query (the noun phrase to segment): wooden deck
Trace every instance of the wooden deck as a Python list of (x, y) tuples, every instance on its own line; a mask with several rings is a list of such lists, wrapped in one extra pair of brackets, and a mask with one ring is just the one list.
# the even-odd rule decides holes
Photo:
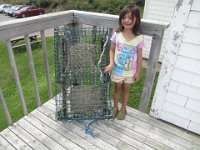
[(29, 114), (11, 126), (4, 130), (0, 134), (0, 150), (24, 149), (47, 150), (45, 149), (60, 150), (64, 149), (75, 150), (83, 149), (90, 150), (97, 150), (101, 149), (114, 150), (120, 149), (125, 150), (132, 150), (136, 149), (143, 150), (172, 150), (170, 149), (179, 150), (200, 150), (200, 136), (183, 130), (163, 122), (150, 117), (146, 114), (144, 114), (132, 108), (128, 108), (127, 112), (128, 114), (125, 120), (121, 121), (117, 120), (118, 119), (113, 120), (99, 121), (91, 126), (92, 131), (95, 133), (96, 137), (94, 138), (90, 135), (86, 134), (84, 129), (84, 125), (76, 121), (67, 122), (63, 121), (55, 121), (55, 105), (54, 100), (51, 100), (46, 103)]

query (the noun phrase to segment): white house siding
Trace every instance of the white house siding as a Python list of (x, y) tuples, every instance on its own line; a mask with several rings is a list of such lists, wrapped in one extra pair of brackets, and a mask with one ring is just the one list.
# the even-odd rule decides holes
[(171, 23), (171, 29), (169, 33), (169, 37), (168, 42), (166, 48), (166, 56), (164, 57), (154, 97), (150, 114), (151, 115), (157, 118), (159, 118), (194, 132), (200, 134), (200, 0), (179, 0), (177, 4), (174, 12), (174, 16)]
[[(144, 19), (149, 19), (161, 21), (170, 22), (172, 18), (175, 5), (177, 0), (145, 0), (145, 6), (143, 16)], [(143, 50), (143, 57), (145, 58), (149, 58), (149, 54), (151, 45), (151, 40), (152, 38), (148, 36), (144, 36), (145, 46), (145, 47)], [(160, 54), (159, 61), (162, 62), (168, 36), (170, 27), (165, 31), (163, 42), (162, 41), (162, 46)]]

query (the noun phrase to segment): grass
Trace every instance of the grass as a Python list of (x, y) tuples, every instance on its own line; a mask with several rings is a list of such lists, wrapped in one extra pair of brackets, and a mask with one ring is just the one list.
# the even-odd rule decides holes
[[(17, 89), (16, 88), (16, 84), (13, 76), (8, 54), (6, 44), (2, 42), (0, 42), (0, 65), (1, 63), (0, 72), (0, 86), (2, 89), (3, 94), (10, 113), (13, 121), (14, 122), (18, 120), (23, 117), (23, 113), (21, 104)], [(21, 47), (18, 49), (14, 49), (15, 60), (17, 65), (19, 76), (21, 83), (28, 112), (30, 112), (36, 108), (36, 99), (34, 95), (33, 83), (32, 82), (27, 52), (26, 53), (25, 47)], [(33, 55), (34, 64), (36, 73), (40, 97), (42, 103), (46, 102), (49, 99), (48, 96), (47, 86), (45, 73), (44, 69), (42, 52), (41, 48), (41, 44), (37, 45), (38, 44), (35, 44), (32, 51)], [(47, 38), (48, 55), (51, 75), (51, 80), (53, 84), (54, 78), (53, 76), (54, 70), (54, 59), (53, 46), (53, 42), (52, 38)], [(3, 114), (3, 110), (0, 106), (0, 131), (2, 130), (7, 126), (5, 118)], [(54, 87), (53, 85), (51, 86)]]
[[(2, 89), (5, 100), (12, 118), (13, 122), (15, 122), (24, 116), (17, 89), (16, 88), (16, 84), (14, 79), (6, 45), (4, 42), (0, 42), (0, 86)], [(25, 47), (21, 47), (21, 48), (13, 50), (21, 83), (28, 112), (30, 112), (36, 108), (36, 99), (34, 95), (34, 91), (29, 66), (28, 56)], [(46, 79), (44, 67), (42, 51), (41, 47), (41, 43), (38, 45), (36, 44), (32, 46), (32, 50), (34, 63), (37, 79), (40, 97), (42, 104), (48, 100), (49, 100), (48, 95)], [(130, 97), (129, 96), (128, 106), (138, 109), (140, 101), (145, 75), (146, 70), (143, 67), (140, 81), (136, 83), (131, 86)], [(51, 78), (52, 86), (53, 88), (54, 78), (53, 76), (54, 72), (54, 56), (53, 39), (54, 38), (50, 37), (46, 39), (47, 43), (47, 50), (50, 69)], [(7, 127), (6, 119), (3, 113), (2, 107), (0, 107), (0, 132)], [(112, 96), (114, 87), (112, 82), (111, 90)], [(156, 76), (156, 82), (157, 80), (157, 75)]]

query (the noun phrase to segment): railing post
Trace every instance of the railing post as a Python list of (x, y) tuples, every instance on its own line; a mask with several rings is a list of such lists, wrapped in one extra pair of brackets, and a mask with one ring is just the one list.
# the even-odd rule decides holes
[(144, 87), (143, 87), (141, 99), (139, 109), (142, 112), (146, 112), (149, 102), (153, 86), (155, 76), (156, 72), (157, 65), (160, 53), (162, 43), (163, 33), (164, 35), (164, 31), (162, 28), (161, 32), (161, 36), (156, 36), (156, 35), (152, 37), (152, 41), (151, 46), (149, 58), (147, 70), (144, 83)]
[(96, 40), (97, 29), (96, 26), (93, 26), (92, 31), (92, 43), (94, 44)]
[(20, 98), (21, 103), (23, 108), (23, 111), (24, 115), (27, 115), (28, 112), (26, 106), (23, 93), (21, 85), (19, 78), (19, 73), (18, 75), (17, 67), (16, 65), (14, 56), (13, 51), (10, 40), (7, 40), (6, 42), (9, 55), (10, 62), (13, 72), (16, 83), (17, 88)]
[(35, 97), (36, 95), (36, 100), (37, 106), (40, 106), (41, 104), (39, 93), (38, 88), (36, 73), (35, 72), (33, 58), (32, 53), (31, 46), (28, 34), (24, 36), (26, 47), (27, 53), (28, 55), (30, 68), (33, 82)]
[(4, 113), (5, 113), (5, 116), (7, 120), (7, 123), (9, 126), (12, 125), (12, 120), (9, 112), (6, 104), (5, 101), (1, 88), (0, 86), (0, 104), (2, 105)]
[(50, 76), (49, 66), (48, 61), (47, 50), (45, 37), (44, 30), (43, 30), (41, 31), (40, 32), (42, 41), (42, 45), (43, 55), (45, 67), (46, 76), (48, 88), (48, 93), (50, 100), (53, 96), (52, 91), (51, 81)]

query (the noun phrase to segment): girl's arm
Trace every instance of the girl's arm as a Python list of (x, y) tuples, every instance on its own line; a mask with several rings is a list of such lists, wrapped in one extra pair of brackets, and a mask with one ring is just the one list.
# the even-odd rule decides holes
[(114, 66), (114, 62), (115, 50), (115, 45), (117, 45), (113, 42), (111, 42), (110, 53), (110, 61), (109, 65), (105, 67), (104, 72), (108, 72), (111, 73)]
[(140, 72), (142, 65), (142, 48), (139, 48), (138, 51), (137, 64), (137, 71), (134, 77), (134, 80), (137, 81), (140, 79)]

